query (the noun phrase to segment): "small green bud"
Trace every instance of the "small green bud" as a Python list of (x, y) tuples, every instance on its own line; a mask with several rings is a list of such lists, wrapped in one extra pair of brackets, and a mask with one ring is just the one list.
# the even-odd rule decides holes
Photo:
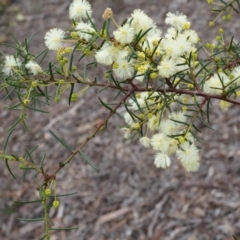
[(152, 73), (150, 74), (150, 78), (153, 79), (157, 78), (158, 74), (154, 72), (155, 73)]
[(152, 113), (148, 113), (147, 116), (149, 118), (150, 118), (154, 115)]
[(24, 99), (23, 102), (24, 105), (26, 105), (31, 101), (28, 99)]
[(62, 60), (62, 55), (60, 55), (58, 54), (56, 58), (58, 61)]
[(198, 53), (193, 53), (192, 56), (193, 59), (197, 59), (198, 57)]
[(179, 142), (182, 143), (184, 143), (186, 141), (184, 137), (182, 136), (179, 137)]
[(116, 62), (112, 64), (114, 65), (113, 66), (112, 65), (113, 69), (117, 69), (119, 66)]
[(58, 208), (60, 204), (60, 202), (56, 200), (54, 201), (53, 202), (53, 206), (54, 208)]
[(75, 32), (71, 32), (71, 37), (74, 38), (78, 38), (78, 33), (74, 31)]
[(186, 30), (190, 29), (191, 23), (187, 21), (183, 26), (183, 29)]
[(145, 54), (142, 52), (137, 52), (138, 57), (143, 60), (144, 58), (145, 60)]
[(51, 190), (52, 189), (48, 188), (47, 189), (46, 188), (44, 192), (46, 196), (49, 196), (51, 194)]
[(72, 71), (76, 71), (77, 70), (77, 66), (73, 66), (72, 69)]
[(86, 55), (90, 55), (90, 53), (91, 53), (89, 49), (85, 49), (83, 53)]
[(32, 87), (37, 87), (38, 85), (38, 81), (33, 81), (32, 83)]
[(137, 129), (135, 130), (140, 129), (141, 126), (140, 123), (136, 123), (132, 125), (132, 129)]
[(59, 102), (60, 98), (59, 96), (56, 96), (54, 99), (55, 102)]
[(72, 48), (70, 47), (66, 47), (65, 49), (65, 53), (71, 53), (72, 52)]
[(214, 49), (216, 47), (215, 44), (211, 44), (211, 49)]
[(211, 48), (211, 44), (210, 43), (206, 43), (206, 47), (209, 48)]
[(76, 101), (77, 99), (77, 94), (72, 94), (71, 97), (71, 101)]
[(24, 164), (20, 163), (18, 167), (19, 167), (20, 170), (26, 167)]
[(182, 109), (183, 112), (187, 112), (187, 106), (183, 106)]
[(209, 23), (210, 28), (211, 27), (214, 26), (215, 23), (212, 21), (210, 22)]
[(221, 37), (220, 36), (216, 36), (216, 40), (219, 41), (221, 40)]
[(221, 29), (220, 27), (219, 32), (221, 35), (224, 31), (224, 29), (222, 28)]
[(193, 89), (194, 87), (195, 86), (191, 83), (190, 83), (187, 85), (189, 89)]

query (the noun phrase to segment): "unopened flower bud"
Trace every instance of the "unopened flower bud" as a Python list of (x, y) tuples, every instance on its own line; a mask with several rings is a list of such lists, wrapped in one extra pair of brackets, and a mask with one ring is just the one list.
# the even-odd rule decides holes
[(51, 190), (52, 189), (49, 188), (45, 189), (45, 193), (44, 191), (45, 195), (47, 195), (47, 196), (51, 194)]
[(213, 22), (209, 22), (209, 26), (211, 27), (214, 26), (215, 23), (212, 21)]
[(53, 207), (56, 208), (58, 208), (60, 204), (60, 202), (56, 200), (53, 202)]
[(106, 8), (106, 9), (103, 14), (102, 17), (105, 21), (106, 20), (112, 17), (113, 15), (112, 9), (110, 8)]

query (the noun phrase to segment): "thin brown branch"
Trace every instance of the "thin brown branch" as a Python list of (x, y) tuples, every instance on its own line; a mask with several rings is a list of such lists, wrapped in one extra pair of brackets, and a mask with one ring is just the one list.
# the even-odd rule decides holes
[(67, 159), (59, 164), (59, 166), (53, 175), (54, 176), (66, 165), (71, 162), (75, 155), (77, 155), (82, 148), (96, 135), (98, 131), (103, 128), (107, 121), (115, 114), (117, 110), (122, 104), (122, 103), (126, 101), (131, 94), (135, 92), (136, 88), (135, 84), (127, 93), (127, 94), (123, 96), (113, 110), (111, 110), (105, 119), (101, 124), (99, 124), (95, 131), (92, 132), (85, 140), (85, 141), (80, 144), (70, 155)]
[[(139, 92), (152, 91), (165, 93), (167, 92), (174, 93), (185, 94), (193, 96), (200, 96), (209, 99), (216, 99), (223, 100), (227, 102), (234, 103), (232, 104), (240, 105), (240, 100), (238, 100), (231, 98), (224, 97), (223, 95), (212, 94), (206, 93), (200, 90), (190, 90), (171, 88), (165, 89), (163, 88), (155, 89), (143, 87), (137, 87), (137, 85), (134, 92)], [(106, 87), (114, 89), (119, 89), (116, 85), (105, 83), (97, 83), (92, 82), (88, 83), (85, 84), (89, 84), (91, 86), (95, 86)], [(127, 92), (129, 91), (129, 88), (127, 87), (122, 87), (122, 91), (123, 90)]]

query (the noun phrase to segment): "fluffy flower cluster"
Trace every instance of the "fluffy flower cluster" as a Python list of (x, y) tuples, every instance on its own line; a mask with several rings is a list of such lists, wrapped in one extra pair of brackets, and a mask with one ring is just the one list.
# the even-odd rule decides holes
[[(70, 5), (69, 9), (69, 13), (70, 19), (74, 20), (75, 22), (75, 29), (74, 29), (78, 38), (85, 41), (90, 41), (95, 31), (91, 24), (88, 21), (90, 20), (92, 12), (91, 6), (88, 1), (84, 0), (74, 0)], [(62, 48), (63, 46), (63, 42), (66, 34), (62, 29), (54, 28), (55, 29), (51, 29), (46, 33), (45, 38), (45, 44), (49, 50), (58, 50)], [(83, 22), (85, 20), (88, 22)]]
[[(240, 85), (240, 66), (226, 70), (222, 70), (210, 76), (206, 72), (206, 78), (201, 79), (199, 85), (197, 77), (201, 75), (195, 73), (197, 63), (197, 50), (196, 46), (199, 40), (198, 34), (190, 28), (191, 24), (185, 15), (181, 13), (168, 13), (164, 22), (169, 26), (165, 34), (157, 26), (155, 22), (140, 9), (134, 10), (129, 18), (120, 25), (115, 22), (111, 8), (106, 9), (103, 15), (104, 22), (102, 30), (97, 32), (91, 17), (92, 11), (90, 4), (85, 0), (73, 0), (69, 9), (69, 16), (73, 20), (74, 26), (70, 33), (70, 37), (76, 41), (78, 49), (84, 46), (84, 54), (94, 56), (96, 63), (102, 64), (109, 67), (106, 76), (111, 75), (113, 82), (137, 84), (135, 80), (139, 81), (149, 88), (154, 85), (154, 89), (161, 87), (168, 89), (173, 88), (181, 90), (201, 89), (205, 92), (211, 94), (222, 94)], [(199, 166), (199, 153), (195, 143), (195, 139), (191, 133), (192, 123), (188, 124), (187, 113), (188, 107), (196, 106), (196, 96), (182, 94), (178, 95), (169, 93), (161, 94), (153, 91), (136, 94), (129, 101), (128, 111), (123, 115), (128, 126), (123, 129), (125, 138), (131, 137), (134, 132), (141, 133), (140, 143), (145, 147), (151, 147), (156, 151), (155, 162), (156, 166), (164, 168), (170, 166), (171, 162), (170, 156), (175, 154), (187, 171), (196, 171)], [(63, 30), (55, 28), (46, 33), (45, 44), (49, 49), (64, 53), (63, 42), (69, 38)], [(33, 62), (25, 66), (34, 74), (41, 72)], [(111, 20), (117, 26), (111, 35), (109, 32), (108, 25)], [(227, 101), (220, 101), (220, 107), (225, 111), (230, 105)], [(12, 73), (10, 67), (4, 71)], [(174, 102), (178, 106), (171, 107)], [(66, 63), (65, 59), (60, 59)]]
[[(185, 15), (179, 13), (175, 14), (167, 13), (166, 24), (171, 25), (164, 37), (162, 35), (162, 31), (158, 29), (154, 21), (141, 10), (138, 9), (133, 11), (130, 18), (121, 26), (119, 26), (117, 30), (113, 32), (114, 41), (109, 41), (106, 43), (96, 52), (95, 57), (98, 63), (111, 66), (114, 73), (119, 79), (134, 78), (140, 81), (142, 81), (148, 77), (155, 77), (158, 75), (164, 78), (169, 78), (178, 72), (188, 70), (189, 66), (188, 60), (190, 55), (196, 52), (195, 44), (198, 42), (198, 35), (194, 30), (190, 30), (190, 23)], [(158, 65), (153, 64), (153, 60), (160, 63)], [(137, 46), (135, 51), (132, 50), (132, 46)], [(122, 63), (124, 60), (124, 68), (122, 68)]]
[(20, 68), (21, 63), (19, 59), (13, 56), (9, 55), (5, 56), (5, 57), (3, 70), (4, 74), (8, 76), (13, 75), (14, 70), (18, 68), (19, 66)]
[[(19, 58), (16, 57), (11, 55), (6, 55), (5, 57), (3, 69), (3, 72), (6, 76), (10, 76), (14, 74), (14, 72), (22, 71), (21, 67), (22, 65), (19, 59)], [(25, 68), (31, 73), (34, 75), (36, 75), (44, 71), (42, 69), (37, 63), (33, 61), (30, 61), (25, 64)], [(20, 72), (19, 72), (20, 74), (22, 73)]]
[(84, 0), (74, 0), (70, 5), (69, 10), (69, 14), (70, 18), (76, 21), (83, 21), (81, 20), (86, 19), (91, 16), (92, 12), (91, 6), (88, 1)]
[[(145, 92), (138, 94), (129, 101), (129, 111), (124, 114), (124, 119), (128, 126), (127, 128), (124, 128), (125, 136), (126, 138), (130, 137), (137, 132), (142, 132), (142, 137), (140, 137), (140, 143), (147, 148), (151, 148), (157, 152), (154, 161), (155, 165), (160, 168), (165, 168), (171, 166), (171, 161), (170, 156), (175, 153), (184, 168), (188, 171), (196, 171), (199, 167), (199, 152), (195, 144), (195, 140), (193, 136), (189, 131), (189, 126), (187, 123), (187, 117), (183, 111), (168, 111), (168, 109), (163, 109), (164, 107), (161, 103), (161, 94), (155, 93)], [(183, 102), (184, 100), (184, 96), (181, 100), (180, 98), (176, 101)], [(162, 108), (162, 115), (158, 110)]]

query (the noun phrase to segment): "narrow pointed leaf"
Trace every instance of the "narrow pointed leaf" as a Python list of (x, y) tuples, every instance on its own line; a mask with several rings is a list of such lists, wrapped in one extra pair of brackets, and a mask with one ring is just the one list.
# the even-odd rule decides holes
[(49, 131), (54, 138), (59, 142), (67, 149), (71, 152), (72, 152), (71, 148), (60, 138), (51, 130), (49, 130)]
[(42, 202), (42, 199), (38, 199), (40, 200), (25, 201), (21, 202), (23, 201), (14, 201), (15, 204), (29, 204), (33, 203)]
[(8, 161), (9, 160), (5, 160), (5, 163), (7, 168), (9, 172), (12, 176), (15, 180), (16, 179), (15, 175), (14, 175), (9, 166)]
[(112, 112), (114, 110), (111, 108), (102, 101), (100, 97), (98, 97), (99, 100), (104, 107), (108, 109)]
[(71, 87), (69, 95), (69, 99), (68, 100), (69, 106), (71, 104), (71, 100), (74, 89), (74, 85), (75, 84), (71, 83)]
[(31, 222), (44, 221), (44, 218), (39, 218), (31, 219), (17, 218), (18, 220), (27, 222)]
[(98, 171), (98, 168), (94, 166), (88, 156), (87, 155), (86, 156), (84, 152), (80, 150), (79, 153), (83, 158), (91, 167), (97, 171)]
[(43, 240), (46, 239), (47, 235), (44, 235), (44, 236), (39, 239), (39, 240)]
[(74, 228), (51, 228), (48, 230), (52, 230), (63, 231), (67, 231), (79, 229), (76, 227), (72, 227)]

